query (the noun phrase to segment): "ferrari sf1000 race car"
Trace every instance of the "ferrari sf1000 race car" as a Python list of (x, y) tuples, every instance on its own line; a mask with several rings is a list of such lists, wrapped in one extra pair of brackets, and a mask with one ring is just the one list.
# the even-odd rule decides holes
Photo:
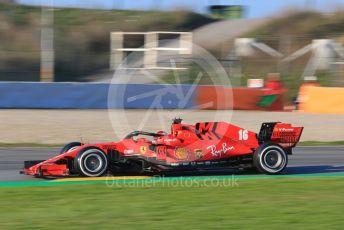
[(108, 173), (125, 175), (135, 173), (162, 173), (170, 171), (180, 171), (237, 168), (238, 169), (250, 169), (254, 168), (265, 174), (280, 174), (288, 164), (288, 155), (292, 154), (292, 149), (300, 139), (303, 127), (294, 127), (290, 124), (278, 122), (263, 123), (258, 134), (226, 122), (200, 122), (193, 125), (183, 124), (181, 119), (174, 119), (171, 128), (171, 133), (160, 131), (155, 133), (139, 131), (132, 132), (119, 142), (115, 142), (92, 144), (86, 144), (78, 142), (73, 142), (66, 145), (58, 156), (42, 161), (25, 161), (22, 173), (39, 177), (55, 177), (76, 175), (90, 177), (97, 177)]

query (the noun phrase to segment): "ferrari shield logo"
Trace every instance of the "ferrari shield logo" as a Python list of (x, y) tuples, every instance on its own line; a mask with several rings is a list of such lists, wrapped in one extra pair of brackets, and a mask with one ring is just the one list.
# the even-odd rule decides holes
[(145, 146), (140, 146), (140, 152), (141, 154), (145, 154), (147, 151), (147, 147)]

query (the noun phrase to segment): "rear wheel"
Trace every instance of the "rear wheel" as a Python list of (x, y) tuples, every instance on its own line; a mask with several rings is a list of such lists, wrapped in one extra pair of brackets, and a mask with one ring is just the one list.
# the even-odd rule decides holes
[(255, 151), (253, 159), (254, 165), (261, 173), (268, 174), (278, 174), (282, 172), (285, 168), (286, 167), (288, 162), (288, 158), (287, 154), (284, 149), (280, 146), (276, 144), (264, 144), (261, 146)]
[(72, 142), (67, 144), (60, 150), (60, 154), (63, 154), (64, 153), (73, 151), (82, 145), (82, 143), (78, 142)]
[(104, 152), (100, 149), (95, 147), (91, 147), (83, 149), (77, 154), (77, 155), (74, 161), (74, 167), (78, 172), (80, 174), (84, 176), (93, 177), (97, 177), (102, 175), (107, 171), (108, 167), (108, 161), (107, 157)]

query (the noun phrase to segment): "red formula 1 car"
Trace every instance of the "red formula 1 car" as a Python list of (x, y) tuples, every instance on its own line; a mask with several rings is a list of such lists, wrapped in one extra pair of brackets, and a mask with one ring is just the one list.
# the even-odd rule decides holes
[(159, 173), (169, 171), (186, 171), (190, 170), (236, 168), (242, 169), (249, 168), (257, 168), (261, 173), (270, 174), (278, 174), (284, 170), (288, 161), (288, 155), (292, 153), (292, 149), (300, 139), (303, 127), (294, 127), (290, 124), (278, 122), (263, 123), (258, 134), (225, 122), (201, 122), (194, 125), (182, 124), (181, 119), (174, 119), (170, 134), (161, 131), (154, 133), (135, 131), (126, 136), (123, 140), (116, 142), (93, 144), (83, 144), (79, 142), (72, 142), (63, 148), (60, 155), (45, 161), (26, 161), (22, 173), (39, 177), (53, 177), (78, 175), (92, 177), (97, 177), (109, 172), (116, 174), (140, 173), (144, 172)]

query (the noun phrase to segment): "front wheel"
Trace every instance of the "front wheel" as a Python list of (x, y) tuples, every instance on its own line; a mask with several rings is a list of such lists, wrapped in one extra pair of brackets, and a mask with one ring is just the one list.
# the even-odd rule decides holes
[(78, 148), (83, 144), (79, 142), (72, 142), (67, 144), (60, 150), (60, 154), (66, 153), (67, 152), (71, 152)]
[(108, 159), (104, 152), (100, 149), (95, 147), (87, 147), (89, 148), (82, 149), (77, 155), (74, 160), (74, 167), (78, 172), (80, 174), (84, 176), (93, 177), (97, 177), (102, 175), (107, 171), (108, 167)]
[(285, 168), (286, 167), (288, 162), (288, 158), (287, 154), (283, 148), (279, 145), (275, 144), (263, 144), (256, 150), (253, 157), (253, 161), (254, 165), (261, 173), (273, 175), (274, 174), (278, 174), (282, 172)]

